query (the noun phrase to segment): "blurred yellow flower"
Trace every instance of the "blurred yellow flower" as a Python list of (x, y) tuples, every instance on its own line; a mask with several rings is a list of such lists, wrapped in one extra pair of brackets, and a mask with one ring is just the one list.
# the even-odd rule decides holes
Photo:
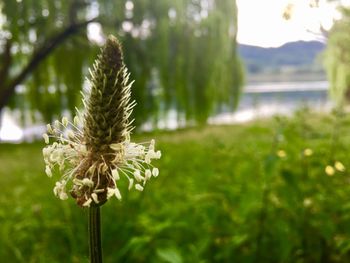
[(314, 153), (313, 152), (310, 148), (306, 148), (303, 153), (305, 157), (306, 156), (310, 156)]
[(281, 158), (285, 158), (287, 156), (285, 151), (283, 150), (278, 150), (276, 154), (277, 154), (277, 156)]
[(303, 201), (304, 208), (305, 207), (310, 207), (312, 204), (312, 199), (310, 198), (305, 198)]
[(331, 165), (327, 165), (325, 168), (325, 173), (329, 176), (333, 176), (335, 174), (335, 170)]
[(340, 161), (336, 161), (334, 167), (335, 165), (335, 169), (341, 172), (344, 172), (345, 171), (345, 167)]

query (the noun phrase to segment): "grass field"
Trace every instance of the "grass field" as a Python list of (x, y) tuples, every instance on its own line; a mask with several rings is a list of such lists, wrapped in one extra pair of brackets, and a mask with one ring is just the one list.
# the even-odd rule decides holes
[[(102, 207), (103, 246), (105, 262), (168, 262), (172, 263), (187, 262), (269, 262), (350, 262), (350, 154), (350, 118), (340, 112), (327, 116), (318, 116), (302, 110), (292, 118), (278, 118), (241, 125), (225, 126), (213, 126), (135, 136), (138, 142), (156, 138), (158, 146), (162, 151), (162, 157), (157, 163), (160, 169), (160, 177), (151, 180), (142, 193), (122, 191), (123, 198), (121, 202), (113, 199)], [(72, 199), (61, 201), (55, 198), (52, 191), (56, 178), (46, 178), (41, 152), (43, 143), (13, 145), (0, 143), (0, 261), (13, 262), (88, 262), (87, 225), (87, 211), (77, 207)]]

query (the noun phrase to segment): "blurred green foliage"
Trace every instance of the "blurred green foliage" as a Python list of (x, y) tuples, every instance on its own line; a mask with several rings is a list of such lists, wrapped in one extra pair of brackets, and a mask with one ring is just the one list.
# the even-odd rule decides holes
[(350, 9), (347, 7), (343, 7), (339, 9), (341, 10), (342, 18), (336, 21), (328, 34), (327, 48), (324, 53), (324, 62), (326, 70), (330, 84), (330, 95), (338, 105), (350, 102), (350, 38), (349, 34), (350, 26)]
[[(106, 262), (257, 262), (262, 263), (285, 262), (350, 262), (350, 227), (349, 178), (350, 117), (337, 110), (331, 115), (316, 115), (304, 110), (297, 113), (293, 118), (277, 117), (273, 120), (259, 121), (250, 124), (229, 126), (215, 126), (136, 136), (139, 142), (155, 137), (163, 155), (159, 162), (160, 176), (147, 185), (143, 193), (123, 191), (123, 201), (112, 200), (102, 207), (103, 248)], [(87, 211), (77, 207), (73, 200), (61, 201), (55, 198), (52, 192), (55, 181), (44, 176), (44, 166), (41, 155), (42, 144), (0, 145), (0, 258), (6, 258), (16, 262), (88, 262), (87, 231)], [(335, 167), (337, 161), (346, 166), (344, 171)], [(324, 171), (328, 165), (333, 167), (334, 174)]]
[[(228, 0), (215, 1), (197, 0), (164, 0), (160, 1), (144, 0), (4, 0), (0, 4), (0, 110), (7, 105), (20, 109), (25, 116), (29, 111), (34, 120), (49, 122), (66, 110), (73, 114), (80, 101), (80, 95), (87, 70), (96, 54), (96, 45), (90, 42), (88, 36), (88, 24), (102, 31), (95, 33), (106, 35), (111, 33), (117, 35), (123, 42), (126, 64), (131, 74), (131, 78), (136, 80), (133, 90), (133, 95), (139, 105), (133, 114), (139, 123), (152, 119), (155, 124), (161, 115), (167, 114), (169, 109), (176, 110), (180, 118), (186, 121), (204, 123), (209, 115), (217, 112), (223, 107), (234, 108), (237, 104), (242, 84), (242, 68), (236, 53), (237, 17), (236, 1)], [(11, 96), (11, 104), (6, 103)]]

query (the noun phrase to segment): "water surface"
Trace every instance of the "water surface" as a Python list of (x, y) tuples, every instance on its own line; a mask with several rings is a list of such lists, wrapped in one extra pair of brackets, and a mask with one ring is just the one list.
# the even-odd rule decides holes
[[(261, 83), (250, 84), (245, 87), (238, 108), (234, 113), (230, 112), (225, 112), (212, 117), (208, 120), (210, 124), (225, 124), (251, 121), (257, 118), (266, 118), (278, 114), (289, 115), (302, 106), (307, 106), (316, 111), (327, 111), (333, 106), (328, 97), (328, 81), (311, 81), (309, 82), (283, 82)], [(13, 113), (5, 110), (3, 115), (0, 132), (0, 140), (18, 142), (25, 140), (29, 141), (40, 136), (45, 130), (45, 125), (41, 124), (31, 125), (29, 127), (21, 128), (18, 120)], [(158, 127), (165, 129), (176, 129), (179, 125), (176, 112), (170, 111), (167, 118), (158, 122)], [(146, 129), (149, 126), (145, 125)]]

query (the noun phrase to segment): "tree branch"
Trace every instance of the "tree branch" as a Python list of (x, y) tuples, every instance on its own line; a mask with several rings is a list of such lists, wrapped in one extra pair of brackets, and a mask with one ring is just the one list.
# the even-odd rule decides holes
[(48, 55), (52, 53), (55, 48), (62, 43), (71, 36), (75, 34), (82, 28), (86, 27), (90, 23), (96, 21), (96, 18), (94, 18), (83, 22), (71, 24), (65, 29), (61, 32), (47, 40), (42, 46), (37, 49), (28, 63), (18, 75), (7, 85), (6, 85), (4, 90), (1, 94), (0, 99), (0, 111), (8, 102), (11, 96), (14, 94), (16, 86), (24, 81), (31, 72), (38, 66), (40, 62), (44, 60)]

